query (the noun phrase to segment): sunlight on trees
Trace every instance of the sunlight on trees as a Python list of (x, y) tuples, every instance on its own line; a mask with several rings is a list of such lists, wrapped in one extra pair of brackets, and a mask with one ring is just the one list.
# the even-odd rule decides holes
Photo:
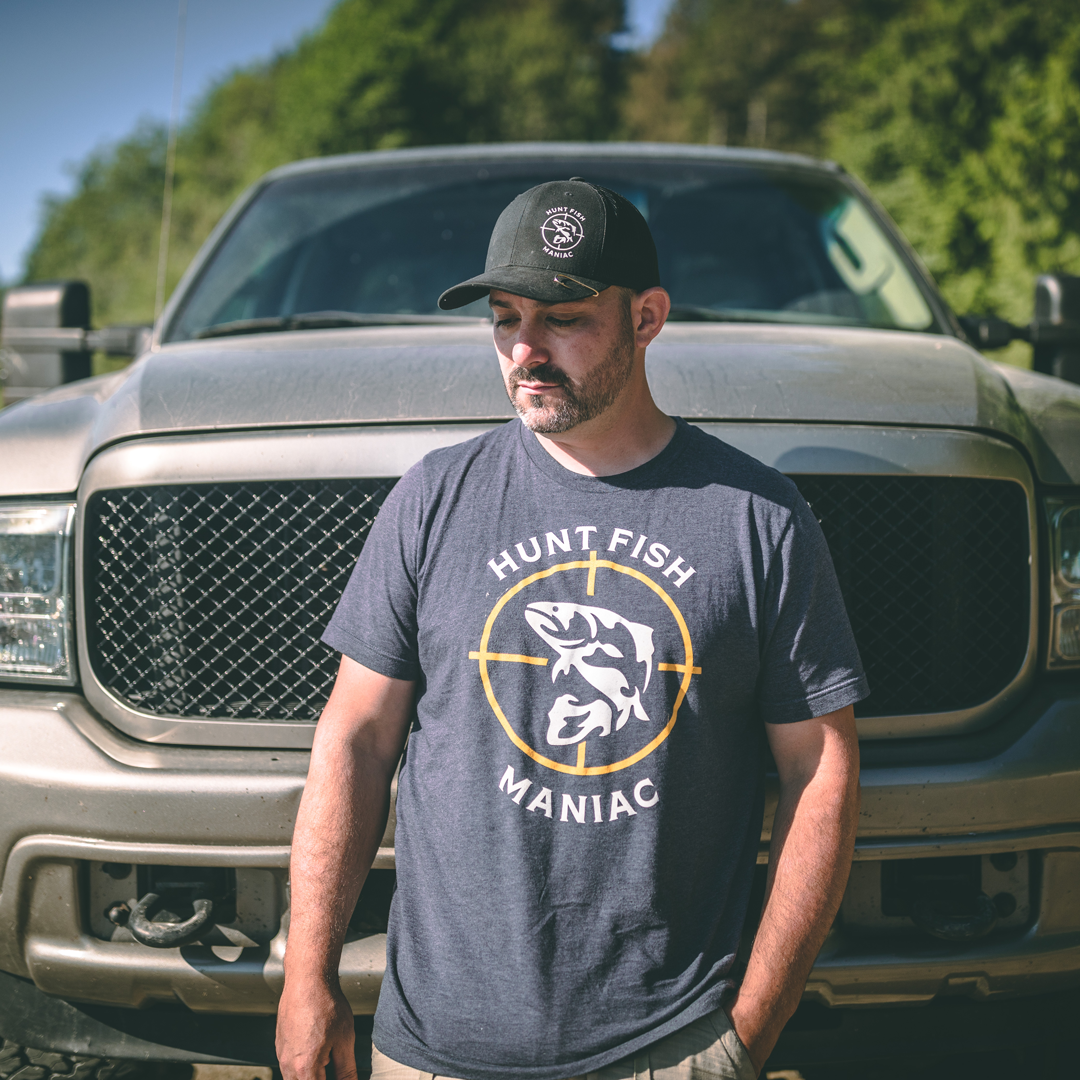
[[(300, 158), (353, 151), (448, 143), (550, 139), (608, 139), (617, 128), (627, 58), (609, 43), (625, 19), (621, 0), (342, 0), (321, 27), (269, 62), (230, 74), (210, 90), (179, 134), (167, 285), (169, 293), (221, 214), (243, 189), (273, 166)], [(96, 152), (80, 168), (74, 195), (45, 203), (42, 227), (27, 261), (25, 280), (78, 276), (92, 283), (96, 325), (152, 319), (165, 149), (164, 128), (144, 125), (123, 142)]]
[[(660, 38), (643, 54), (620, 53), (611, 40), (624, 24), (623, 0), (342, 0), (321, 26), (292, 49), (259, 65), (231, 73), (210, 89), (180, 132), (168, 277), (170, 290), (218, 218), (240, 191), (273, 166), (303, 157), (414, 145), (548, 139), (601, 140), (620, 138), (756, 146), (832, 157), (865, 181), (902, 227), (958, 312), (993, 311), (1018, 323), (1030, 318), (1033, 277), (1042, 271), (1080, 272), (1080, 23), (1072, 0), (675, 0)], [(121, 143), (99, 150), (81, 165), (74, 195), (47, 200), (25, 278), (83, 277), (93, 284), (97, 323), (147, 320), (152, 312), (165, 145), (163, 128), (143, 125)]]

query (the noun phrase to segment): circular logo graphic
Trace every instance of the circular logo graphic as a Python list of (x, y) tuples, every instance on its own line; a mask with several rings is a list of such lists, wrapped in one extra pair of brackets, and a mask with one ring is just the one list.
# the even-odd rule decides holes
[(674, 601), (660, 585), (636, 568), (600, 558), (591, 550), (588, 559), (562, 563), (523, 578), (498, 599), (485, 622), (478, 651), (470, 652), (470, 659), (479, 661), (480, 677), (491, 709), (513, 744), (537, 763), (562, 773), (584, 776), (613, 773), (629, 767), (653, 753), (671, 733), (693, 676), (697, 674), (688, 626)]
[(541, 232), (545, 242), (549, 247), (558, 252), (568, 251), (576, 247), (584, 237), (584, 231), (581, 222), (569, 214), (559, 212), (549, 216), (541, 228)]

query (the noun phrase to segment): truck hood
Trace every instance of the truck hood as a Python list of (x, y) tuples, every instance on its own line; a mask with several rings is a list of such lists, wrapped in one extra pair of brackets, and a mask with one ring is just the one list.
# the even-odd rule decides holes
[[(169, 345), (140, 359), (125, 371), (65, 386), (0, 413), (0, 495), (73, 493), (88, 459), (106, 444), (143, 435), (279, 427), (502, 420), (513, 416), (500, 380), (488, 328), (481, 326), (413, 326), (267, 334)], [(825, 327), (730, 324), (671, 324), (647, 352), (650, 381), (660, 408), (691, 420), (822, 422), (945, 427), (993, 432), (1025, 447), (1040, 480), (1052, 484), (1080, 483), (1080, 386), (990, 363), (957, 339), (935, 335)]]

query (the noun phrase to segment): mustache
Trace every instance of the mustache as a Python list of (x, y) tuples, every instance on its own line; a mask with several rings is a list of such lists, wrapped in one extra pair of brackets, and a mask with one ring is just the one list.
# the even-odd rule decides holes
[(567, 375), (551, 364), (544, 364), (529, 369), (515, 366), (507, 373), (507, 381), (511, 390), (515, 390), (522, 381), (535, 381), (562, 386), (570, 386), (571, 381)]

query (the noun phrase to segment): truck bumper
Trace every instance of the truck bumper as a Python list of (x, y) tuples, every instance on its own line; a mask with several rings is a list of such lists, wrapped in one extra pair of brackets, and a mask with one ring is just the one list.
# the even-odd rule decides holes
[[(131, 1007), (178, 1001), (195, 1012), (274, 1014), (283, 981), (283, 958), (287, 926), (289, 843), (308, 764), (308, 752), (157, 747), (134, 742), (101, 722), (78, 695), (0, 690), (0, 970), (27, 979), (47, 993), (70, 1000)], [(237, 921), (204, 942), (176, 948), (149, 949), (103, 919), (103, 905), (133, 899), (138, 866), (224, 867), (236, 872)], [(385, 960), (385, 936), (371, 933), (347, 942), (342, 957), (342, 985), (356, 1013), (374, 1013)], [(392, 848), (381, 848), (375, 867), (393, 867)], [(130, 876), (114, 882), (100, 870), (130, 867)]]
[[(131, 1009), (172, 1002), (196, 1013), (273, 1015), (282, 984), (287, 918), (288, 845), (307, 767), (307, 752), (205, 749), (148, 745), (131, 740), (101, 722), (76, 694), (1, 691), (0, 704), (0, 968), (58, 999)], [(981, 761), (864, 769), (863, 817), (856, 858), (864, 862), (1026, 851), (1031, 865), (1031, 913), (1025, 924), (970, 942), (939, 942), (918, 934), (853, 934), (839, 921), (819, 957), (806, 991), (808, 999), (832, 1006), (914, 1004), (942, 996), (986, 997), (1042, 993), (1080, 984), (1080, 795), (1080, 695), (1073, 689), (1028, 702), (1037, 712), (1013, 743)], [(149, 949), (102, 923), (100, 869), (117, 864), (226, 867), (237, 872), (238, 931), (223, 926), (224, 937), (179, 948)], [(385, 937), (375, 932), (347, 941), (341, 961), (342, 988), (357, 1015), (374, 1012), (384, 967)], [(244, 888), (258, 895), (257, 918), (243, 929)], [(393, 867), (392, 824), (375, 866)]]

